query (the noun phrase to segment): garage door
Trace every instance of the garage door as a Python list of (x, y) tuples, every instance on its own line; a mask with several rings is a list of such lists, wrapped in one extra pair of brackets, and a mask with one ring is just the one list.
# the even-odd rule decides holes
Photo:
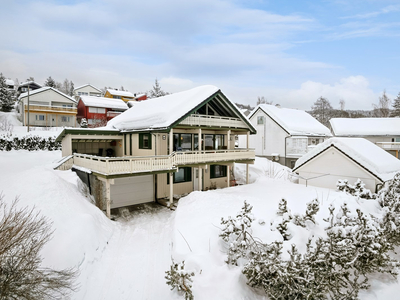
[(138, 204), (150, 202), (154, 201), (154, 192), (153, 175), (148, 175), (144, 176), (138, 176), (123, 178), (114, 179), (114, 184), (110, 186), (111, 198), (111, 208), (115, 208)]

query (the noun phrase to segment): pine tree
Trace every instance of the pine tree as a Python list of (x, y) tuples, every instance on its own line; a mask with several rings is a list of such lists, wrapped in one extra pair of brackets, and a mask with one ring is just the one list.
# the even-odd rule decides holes
[(400, 92), (397, 97), (393, 101), (393, 106), (392, 104), (393, 109), (391, 113), (391, 117), (400, 117)]
[(311, 109), (311, 115), (315, 118), (321, 123), (326, 126), (329, 126), (329, 121), (332, 115), (333, 111), (333, 109), (328, 99), (325, 98), (321, 96), (314, 104)]
[(10, 112), (12, 109), (14, 104), (12, 99), (12, 95), (9, 91), (6, 82), (6, 80), (2, 73), (0, 73), (0, 107), (1, 111), (8, 112)]
[(51, 76), (49, 76), (46, 80), (44, 84), (44, 86), (50, 86), (48, 87), (56, 88), (57, 86), (57, 84)]
[(148, 92), (149, 98), (155, 98), (163, 96), (170, 94), (168, 93), (163, 91), (157, 79), (155, 81), (155, 86), (154, 84), (153, 89)]

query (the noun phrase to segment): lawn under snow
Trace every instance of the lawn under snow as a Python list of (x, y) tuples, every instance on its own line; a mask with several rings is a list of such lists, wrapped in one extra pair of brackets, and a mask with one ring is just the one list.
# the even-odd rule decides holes
[[(241, 208), (245, 199), (253, 206), (253, 213), (256, 219), (253, 223), (253, 235), (267, 242), (283, 239), (278, 231), (271, 231), (271, 224), (277, 221), (276, 211), (280, 200), (285, 197), (292, 212), (304, 213), (307, 202), (315, 198), (320, 201), (321, 208), (317, 218), (318, 225), (310, 231), (300, 227), (292, 226), (293, 239), (284, 243), (287, 250), (293, 242), (302, 245), (309, 236), (323, 234), (324, 222), (322, 218), (327, 216), (329, 203), (341, 204), (346, 200), (351, 210), (360, 207), (364, 212), (376, 214), (379, 208), (374, 201), (360, 200), (336, 191), (299, 185), (288, 181), (288, 170), (264, 159), (256, 159), (255, 165), (250, 167), (252, 184), (204, 192), (194, 192), (181, 199), (175, 212), (156, 205), (147, 205), (133, 212), (127, 218), (120, 217), (115, 221), (111, 221), (84, 196), (79, 187), (77, 175), (70, 171), (56, 171), (52, 169), (53, 163), (61, 158), (61, 151), (24, 151), (0, 152), (0, 190), (5, 196), (6, 202), (11, 202), (16, 195), (20, 197), (19, 206), (34, 206), (53, 223), (54, 235), (43, 251), (44, 264), (55, 268), (78, 267), (81, 273), (77, 279), (79, 290), (71, 295), (72, 299), (96, 300), (101, 299), (184, 299), (175, 291), (171, 291), (165, 283), (164, 277), (172, 258), (176, 261), (186, 260), (186, 269), (195, 271), (193, 290), (195, 299), (268, 299), (262, 292), (257, 292), (248, 287), (239, 267), (230, 266), (225, 263), (225, 246), (219, 237), (221, 217), (234, 216)], [(376, 276), (371, 282), (372, 290), (360, 293), (360, 299), (396, 299), (400, 285), (389, 278)], [(239, 182), (243, 180), (244, 166), (237, 165), (236, 175)]]

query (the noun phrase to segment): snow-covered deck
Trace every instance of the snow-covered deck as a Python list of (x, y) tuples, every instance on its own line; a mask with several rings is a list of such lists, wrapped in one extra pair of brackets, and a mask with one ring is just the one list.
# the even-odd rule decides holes
[(127, 157), (118, 157), (112, 158), (83, 154), (75, 153), (73, 157), (73, 165), (98, 173), (108, 176), (113, 175), (122, 175), (126, 174), (154, 172), (173, 170), (180, 166), (189, 165), (213, 163), (221, 162), (244, 161), (250, 161), (255, 159), (255, 153), (253, 149), (236, 149), (234, 150), (193, 151), (183, 152), (175, 152), (170, 155), (164, 156)]
[(222, 127), (239, 128), (247, 128), (245, 123), (241, 120), (238, 118), (234, 118), (217, 116), (205, 115), (195, 114), (191, 114), (190, 116), (185, 119), (181, 122), (180, 123), (181, 125), (198, 126)]

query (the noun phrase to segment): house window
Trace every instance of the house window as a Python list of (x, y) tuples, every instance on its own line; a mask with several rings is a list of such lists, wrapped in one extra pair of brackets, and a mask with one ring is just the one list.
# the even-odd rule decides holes
[(116, 99), (121, 99), (121, 96), (115, 96), (114, 94), (113, 98)]
[(227, 166), (221, 165), (211, 165), (210, 168), (210, 178), (215, 178), (226, 177), (227, 175)]
[(93, 107), (89, 107), (89, 113), (94, 113), (105, 114), (106, 112), (105, 108), (99, 108)]
[(72, 108), (72, 104), (63, 104), (62, 107), (67, 108)]
[(36, 115), (36, 120), (43, 121), (45, 120), (45, 116), (43, 115)]
[(82, 95), (87, 96), (88, 94), (88, 92), (78, 92), (78, 95)]
[(207, 135), (203, 135), (205, 150), (216, 150), (225, 148), (224, 143), (224, 135), (218, 134), (214, 135), (210, 134), (205, 134)]
[(173, 135), (174, 141), (174, 151), (191, 151), (192, 149), (192, 134), (187, 134), (179, 133)]
[(152, 149), (151, 140), (151, 134), (149, 133), (140, 133), (139, 136), (139, 149)]
[(264, 117), (262, 116), (258, 116), (257, 119), (257, 124), (260, 125), (264, 124)]
[[(177, 172), (173, 173), (173, 183), (177, 183), (188, 182), (192, 181), (192, 168), (190, 167), (180, 167)], [(169, 177), (170, 177), (167, 173), (167, 184), (169, 184)]]
[(61, 122), (70, 122), (70, 117), (65, 116), (61, 116)]
[(395, 138), (395, 142), (398, 142), (396, 143), (400, 142), (400, 138)]

